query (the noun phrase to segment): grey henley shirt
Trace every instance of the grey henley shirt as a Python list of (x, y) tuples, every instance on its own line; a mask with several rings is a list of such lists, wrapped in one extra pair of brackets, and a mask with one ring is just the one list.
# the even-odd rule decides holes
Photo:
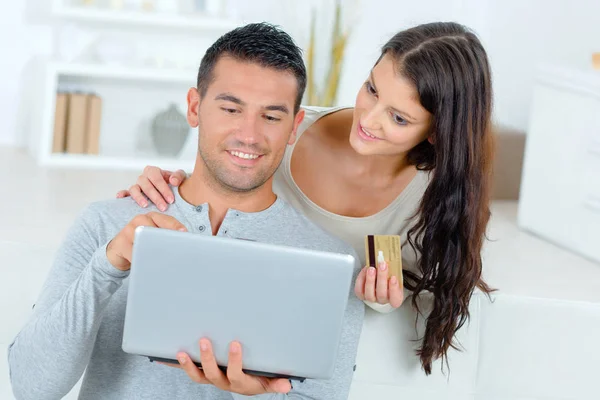
[[(75, 221), (61, 246), (29, 320), (9, 347), (8, 354), (11, 384), (16, 398), (22, 400), (60, 399), (70, 391), (85, 371), (79, 399), (192, 399), (215, 400), (252, 398), (261, 399), (347, 399), (352, 379), (364, 311), (364, 304), (350, 292), (334, 376), (331, 380), (307, 380), (303, 383), (294, 381), (293, 389), (288, 395), (272, 394), (248, 397), (222, 391), (213, 386), (194, 383), (182, 370), (150, 362), (144, 357), (127, 354), (121, 348), (129, 272), (121, 272), (110, 264), (106, 256), (106, 245), (134, 216), (151, 211), (161, 212), (154, 208), (141, 208), (130, 198), (97, 202), (89, 205)], [(272, 206), (261, 212), (251, 214), (229, 209), (217, 235), (350, 254), (359, 260), (351, 246), (330, 235), (284, 201), (279, 198)], [(208, 235), (212, 232), (208, 215), (208, 204), (194, 206), (182, 199), (177, 189), (173, 188), (176, 202), (165, 212), (184, 224), (191, 233)], [(286, 326), (281, 326), (281, 333), (285, 334)], [(355, 276), (360, 268), (357, 261)]]

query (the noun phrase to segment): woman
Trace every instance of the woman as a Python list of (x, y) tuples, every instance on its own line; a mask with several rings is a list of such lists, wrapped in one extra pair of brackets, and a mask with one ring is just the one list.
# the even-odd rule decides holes
[[(418, 310), (417, 298), (425, 290), (433, 295), (433, 307), (427, 318), (423, 341), (417, 352), (426, 374), (431, 374), (432, 360), (444, 359), (456, 333), (469, 316), (469, 302), (475, 287), (489, 294), (490, 289), (481, 278), (482, 266), (480, 253), (489, 217), (489, 194), (492, 146), (491, 127), (492, 90), (487, 55), (477, 37), (463, 26), (453, 23), (433, 23), (415, 27), (398, 33), (383, 46), (381, 55), (357, 96), (354, 108), (308, 108), (295, 145), (289, 147), (274, 180), (275, 192), (316, 222), (354, 246), (364, 265), (364, 236), (375, 234), (400, 234), (403, 245), (404, 286), (413, 293), (412, 304)], [(389, 278), (383, 262), (378, 268), (365, 267), (357, 277), (355, 293), (373, 308), (384, 312), (399, 307), (403, 300), (403, 288), (395, 277)], [(185, 177), (184, 171), (170, 172), (149, 166), (129, 191), (119, 192), (118, 197), (132, 196), (141, 206), (147, 205), (145, 195), (161, 208), (166, 207), (164, 198), (172, 202), (172, 193), (165, 181), (177, 186)]]

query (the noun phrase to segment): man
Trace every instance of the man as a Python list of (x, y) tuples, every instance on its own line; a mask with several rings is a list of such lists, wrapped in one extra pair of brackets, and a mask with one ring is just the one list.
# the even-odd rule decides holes
[[(121, 348), (128, 276), (135, 228), (141, 225), (189, 231), (197, 234), (227, 236), (314, 249), (354, 254), (352, 248), (323, 231), (273, 193), (272, 176), (280, 163), (287, 145), (294, 143), (296, 130), (304, 115), (299, 107), (306, 84), (306, 73), (299, 50), (287, 34), (267, 24), (251, 24), (224, 35), (207, 52), (200, 65), (197, 87), (188, 91), (188, 123), (199, 130), (199, 149), (193, 174), (175, 193), (174, 206), (164, 213), (154, 211), (146, 214), (130, 199), (94, 203), (83, 212), (67, 235), (29, 321), (8, 349), (12, 387), (18, 399), (59, 399), (70, 391), (85, 370), (80, 399), (236, 399), (248, 395), (266, 394), (259, 398), (331, 399), (346, 398), (350, 387), (364, 310), (361, 301), (350, 295), (334, 375), (331, 380), (308, 380), (291, 384), (288, 380), (259, 378), (242, 373), (242, 343), (231, 343), (227, 373), (221, 372), (216, 364), (209, 339), (199, 340), (203, 370), (196, 368), (186, 354), (177, 354), (180, 368), (148, 362), (146, 358), (124, 353)], [(212, 304), (197, 304), (208, 308)]]

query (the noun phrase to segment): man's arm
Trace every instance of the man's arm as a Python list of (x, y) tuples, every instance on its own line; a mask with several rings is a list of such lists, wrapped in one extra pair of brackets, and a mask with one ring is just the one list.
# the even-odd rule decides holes
[(39, 400), (61, 398), (67, 394), (77, 382), (88, 364), (102, 317), (111, 297), (121, 285), (128, 272), (119, 271), (110, 264), (106, 257), (106, 243), (102, 243), (104, 226), (100, 218), (100, 214), (91, 205), (79, 217), (71, 228), (59, 250), (57, 256), (34, 308), (33, 315), (8, 348), (8, 357), (11, 383), (15, 396), (19, 399), (34, 399)]

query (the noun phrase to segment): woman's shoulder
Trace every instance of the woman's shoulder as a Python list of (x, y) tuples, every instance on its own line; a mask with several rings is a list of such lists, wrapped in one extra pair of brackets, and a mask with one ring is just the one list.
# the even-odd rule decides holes
[(304, 119), (298, 130), (298, 138), (308, 131), (314, 133), (319, 140), (329, 137), (339, 139), (340, 134), (345, 137), (352, 123), (352, 107), (346, 106), (329, 107), (311, 106), (303, 106), (305, 113)]
[(301, 105), (301, 107), (307, 114), (311, 113), (312, 114), (327, 114), (340, 110), (348, 108), (353, 108), (350, 106), (337, 106), (333, 107), (321, 106)]
[(309, 122), (309, 125), (323, 117), (337, 112), (343, 110), (353, 108), (350, 106), (340, 106), (332, 107), (314, 106), (310, 106), (304, 105), (300, 107), (305, 111), (304, 123)]

